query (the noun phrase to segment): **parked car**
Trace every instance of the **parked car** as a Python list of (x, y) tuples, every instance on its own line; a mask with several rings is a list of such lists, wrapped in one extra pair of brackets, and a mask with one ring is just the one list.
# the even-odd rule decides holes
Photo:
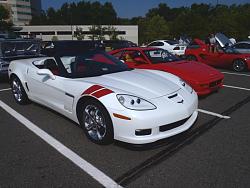
[(106, 144), (111, 143), (113, 139), (135, 144), (141, 144), (154, 142), (180, 133), (190, 128), (194, 123), (197, 117), (197, 107), (198, 101), (196, 92), (187, 84), (182, 80), (176, 76), (158, 71), (151, 71), (130, 69), (127, 65), (105, 52), (92, 50), (81, 54), (67, 53), (54, 57), (46, 57), (14, 61), (10, 63), (9, 75), (11, 82), (11, 87), (15, 101), (19, 104), (26, 104), (28, 100), (33, 101), (50, 108), (58, 112), (81, 125), (85, 133), (90, 140), (98, 144)]
[(120, 59), (124, 61), (130, 68), (145, 69), (158, 70), (166, 72), (171, 73), (181, 78), (186, 82), (192, 86), (198, 95), (206, 95), (222, 87), (223, 83), (224, 75), (215, 69), (207, 65), (198, 63), (194, 61), (190, 62), (181, 59), (173, 55), (167, 51), (162, 49), (156, 48), (141, 48), (127, 48), (123, 49), (115, 50), (109, 53)]
[(41, 53), (44, 55), (49, 56), (54, 56), (59, 53), (64, 52), (78, 52), (80, 53), (84, 51), (94, 49), (105, 50), (105, 48), (102, 42), (98, 40), (85, 40), (81, 41), (71, 40), (62, 40), (60, 41), (44, 41), (42, 45), (42, 49)]
[(104, 44), (106, 51), (109, 51), (122, 48), (132, 47), (136, 47), (138, 45), (130, 41), (124, 40), (103, 40), (102, 43)]
[(210, 45), (203, 42), (202, 40), (198, 39), (194, 39), (194, 40), (187, 48), (185, 52), (185, 54), (188, 60), (197, 61), (214, 67), (232, 69), (235, 71), (240, 72), (246, 70), (250, 70), (250, 54), (242, 54), (237, 51), (233, 48), (232, 49), (232, 44), (230, 40), (224, 35), (220, 33), (219, 33), (215, 35), (217, 42), (215, 49), (216, 50), (211, 50), (211, 46)]
[(173, 54), (180, 56), (183, 56), (185, 53), (186, 45), (184, 44), (179, 44), (179, 42), (178, 41), (170, 40), (156, 40), (158, 41), (154, 41), (148, 44), (147, 47), (152, 47), (165, 49), (166, 50)]
[(246, 54), (246, 53), (250, 54), (250, 41), (243, 41), (239, 42), (233, 45), (232, 46), (233, 49), (240, 53)]
[(0, 76), (2, 76), (6, 77), (8, 74), (8, 68), (11, 61), (21, 59), (32, 58), (40, 56), (40, 49), (41, 51), (40, 44), (40, 40), (29, 39), (23, 40), (25, 39), (7, 39), (3, 40), (0, 40)]

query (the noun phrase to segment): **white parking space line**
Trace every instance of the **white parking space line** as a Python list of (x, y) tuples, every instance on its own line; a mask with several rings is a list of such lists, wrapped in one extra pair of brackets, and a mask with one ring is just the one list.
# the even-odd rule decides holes
[(245, 76), (250, 77), (250, 74), (243, 74), (239, 73), (225, 72), (220, 72), (224, 74), (234, 75), (241, 76)]
[(208, 110), (197, 109), (197, 111), (203, 113), (214, 116), (224, 119), (230, 119), (230, 117), (229, 116), (225, 116), (214, 112), (206, 111)]
[(0, 100), (0, 107), (1, 107), (26, 127), (46, 142), (64, 156), (70, 160), (76, 165), (84, 171), (101, 184), (105, 187), (116, 188), (121, 188), (121, 186), (119, 185), (113, 180), (101, 171), (86, 161), (78, 155), (51, 136), (31, 122), (6, 104)]
[(5, 89), (0, 89), (0, 92), (4, 91), (8, 91), (12, 89), (11, 88), (7, 88)]
[(248, 88), (239, 87), (235, 86), (225, 85), (223, 85), (224, 87), (236, 89), (248, 91), (250, 91), (250, 89)]

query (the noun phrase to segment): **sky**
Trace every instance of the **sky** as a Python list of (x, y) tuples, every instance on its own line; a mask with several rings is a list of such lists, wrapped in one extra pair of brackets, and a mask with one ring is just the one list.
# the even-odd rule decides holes
[[(118, 15), (118, 17), (125, 18), (130, 18), (138, 16), (144, 16), (147, 12), (150, 9), (158, 6), (159, 3), (164, 3), (168, 4), (168, 6), (172, 7), (189, 6), (194, 3), (207, 3), (215, 5), (217, 2), (217, 0), (99, 0), (99, 2), (103, 3), (107, 2), (107, 1), (112, 3)], [(42, 0), (42, 6), (44, 10), (46, 10), (50, 7), (52, 7), (56, 9), (60, 8), (63, 3), (68, 2), (68, 3), (81, 1), (79, 0)], [(229, 5), (234, 4), (239, 4), (250, 3), (250, 0), (218, 0), (220, 4), (225, 4)], [(98, 1), (96, 0), (88, 0), (91, 1)]]

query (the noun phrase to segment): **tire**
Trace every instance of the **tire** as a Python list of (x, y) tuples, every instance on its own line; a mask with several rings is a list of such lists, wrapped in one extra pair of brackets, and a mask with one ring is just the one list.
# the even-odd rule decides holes
[(96, 144), (105, 145), (113, 143), (114, 139), (113, 125), (109, 114), (105, 107), (96, 100), (94, 99), (89, 99), (82, 103), (81, 103), (77, 113), (79, 118), (78, 117), (81, 127), (83, 128), (84, 132), (89, 139)]
[(11, 87), (14, 98), (17, 103), (23, 105), (28, 104), (30, 102), (26, 93), (23, 87), (21, 82), (18, 77), (17, 78), (16, 76), (11, 79)]
[(233, 61), (233, 65), (232, 66), (233, 70), (237, 72), (241, 72), (245, 70), (246, 70), (246, 62), (245, 64), (244, 60), (240, 59), (237, 59)]
[(185, 58), (189, 61), (197, 61), (197, 58), (193, 55), (189, 55)]

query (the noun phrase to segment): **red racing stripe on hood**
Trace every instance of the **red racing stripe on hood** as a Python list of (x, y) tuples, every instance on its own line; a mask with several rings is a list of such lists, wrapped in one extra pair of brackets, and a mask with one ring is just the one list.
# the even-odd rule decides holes
[(103, 87), (98, 85), (94, 85), (90, 87), (82, 93), (82, 95), (86, 94), (86, 95), (90, 94), (89, 95), (94, 92), (98, 90), (103, 88)]

